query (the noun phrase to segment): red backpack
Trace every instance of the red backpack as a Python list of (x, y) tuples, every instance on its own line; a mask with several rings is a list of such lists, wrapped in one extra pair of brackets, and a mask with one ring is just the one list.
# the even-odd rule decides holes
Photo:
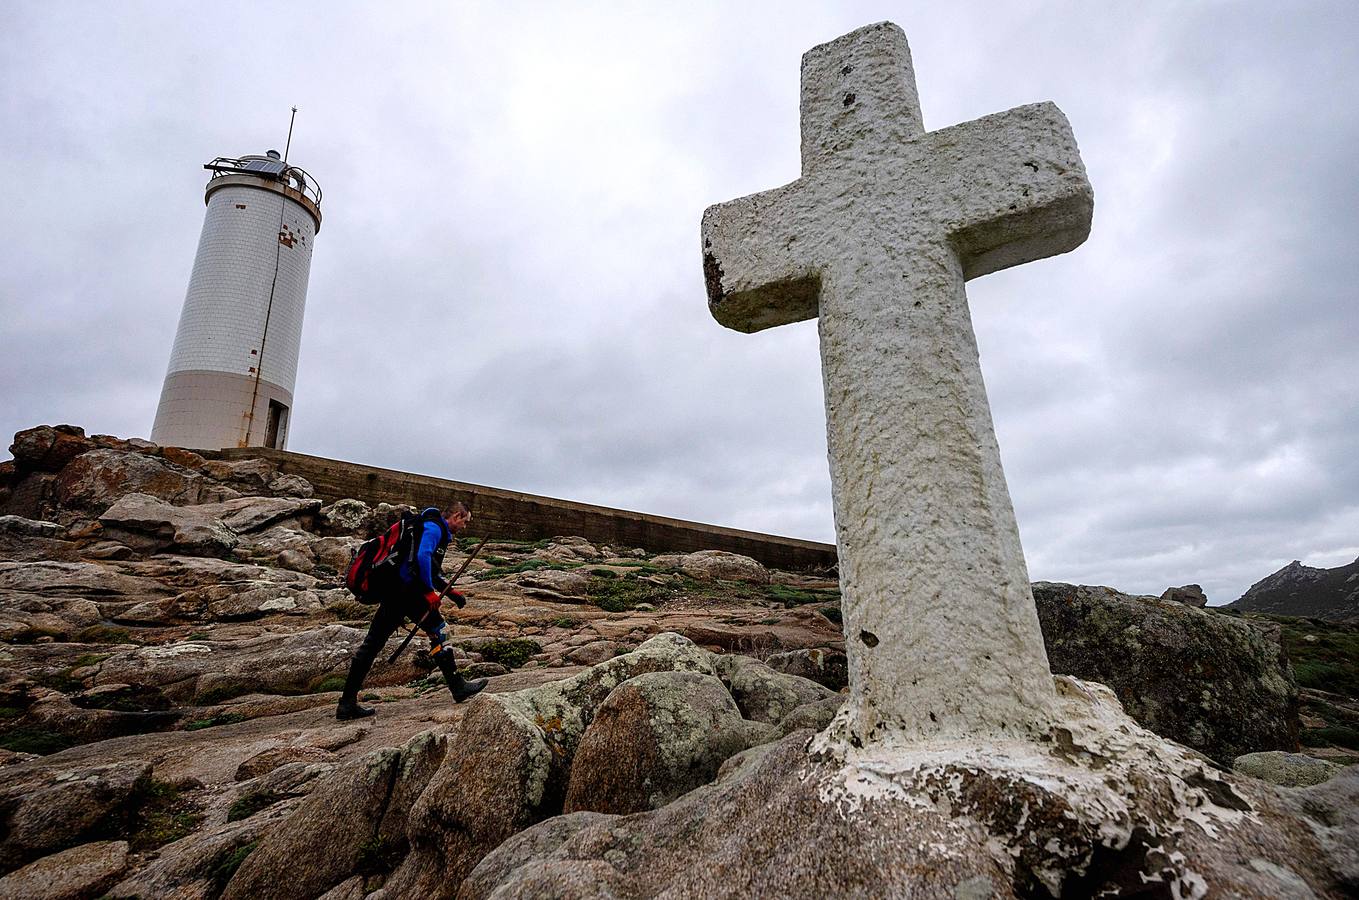
[(363, 543), (356, 551), (346, 572), (345, 585), (358, 600), (365, 603), (378, 603), (381, 598), (375, 588), (391, 585), (400, 567), (404, 562), (414, 558), (418, 543), (416, 536), (420, 534), (425, 520), (423, 516), (404, 512), (384, 533)]

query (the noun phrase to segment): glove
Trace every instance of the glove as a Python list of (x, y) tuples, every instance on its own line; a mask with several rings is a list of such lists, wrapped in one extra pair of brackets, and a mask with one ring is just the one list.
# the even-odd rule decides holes
[(460, 591), (454, 590), (450, 590), (448, 595), (455, 603), (460, 610), (466, 606), (466, 597)]
[(431, 590), (424, 595), (424, 598), (429, 606), (433, 610), (437, 610), (440, 603), (440, 593)]

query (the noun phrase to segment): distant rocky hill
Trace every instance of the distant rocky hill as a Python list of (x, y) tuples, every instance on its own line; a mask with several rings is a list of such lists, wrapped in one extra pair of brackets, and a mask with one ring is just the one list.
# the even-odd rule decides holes
[(1307, 566), (1296, 560), (1253, 585), (1243, 596), (1226, 607), (1243, 612), (1257, 612), (1278, 615), (1308, 617), (1340, 622), (1359, 622), (1359, 558), (1350, 564), (1330, 569)]

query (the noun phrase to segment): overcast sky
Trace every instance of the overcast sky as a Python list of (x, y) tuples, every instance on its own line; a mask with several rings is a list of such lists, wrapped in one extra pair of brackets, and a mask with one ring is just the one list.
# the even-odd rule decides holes
[(797, 178), (799, 58), (809, 47), (879, 19), (901, 24), (910, 41), (927, 129), (939, 128), (1030, 102), (1053, 99), (1070, 119), (1097, 196), (1092, 238), (1076, 252), (971, 281), (968, 289), (990, 401), (1032, 577), (1150, 592), (1195, 581), (1219, 604), (1294, 558), (1330, 567), (1359, 556), (1359, 177), (1359, 3), (738, 3), (232, 4), (9, 2), (0, 6), (0, 434), (58, 421), (124, 437), (149, 433), (203, 219), (204, 161), (283, 147), (291, 104), (301, 107), (290, 158), (321, 182), (325, 220), (315, 248), (289, 449), (489, 485), (818, 540), (834, 540), (815, 322), (744, 335), (721, 328), (706, 311), (697, 228), (704, 207)]

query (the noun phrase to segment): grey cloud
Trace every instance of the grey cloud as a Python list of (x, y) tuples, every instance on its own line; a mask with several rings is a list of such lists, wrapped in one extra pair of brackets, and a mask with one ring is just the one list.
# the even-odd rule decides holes
[(1350, 157), (1359, 131), (1354, 5), (988, 4), (935, 7), (864, 4), (711, 4), (620, 13), (614, 5), (505, 4), (483, 9), (332, 4), (302, 31), (229, 28), (208, 16), (168, 15), (156, 3), (11, 5), (0, 12), (0, 182), (10, 214), (1, 221), (0, 433), (59, 419), (122, 435), (148, 432), (202, 218), (202, 161), (281, 144), (290, 103), (302, 106), (292, 156), (324, 185), (326, 220), (316, 246), (291, 441), (293, 449), (541, 493), (819, 539), (833, 537), (814, 323), (747, 337), (723, 330), (707, 316), (696, 231), (703, 207), (797, 177), (798, 56), (810, 45), (876, 19), (896, 19), (911, 38), (927, 125), (935, 128), (1037, 99), (1055, 99), (1071, 118), (1098, 196), (1093, 236), (1077, 253), (976, 280), (968, 288), (1001, 447), (1032, 574), (1149, 591), (1197, 580), (1222, 602), (1291, 558), (1328, 560), (1359, 544), (1355, 301), (1359, 192)]

